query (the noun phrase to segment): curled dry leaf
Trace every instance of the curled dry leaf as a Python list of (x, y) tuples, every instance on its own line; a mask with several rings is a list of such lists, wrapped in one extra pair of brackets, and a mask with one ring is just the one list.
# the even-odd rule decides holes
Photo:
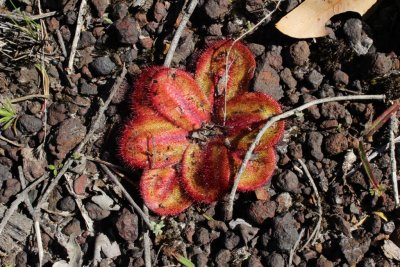
[(306, 0), (292, 11), (281, 19), (276, 25), (276, 28), (283, 33), (294, 38), (312, 38), (325, 36), (329, 33), (325, 26), (328, 20), (335, 15), (349, 11), (358, 13), (363, 16), (378, 0)]

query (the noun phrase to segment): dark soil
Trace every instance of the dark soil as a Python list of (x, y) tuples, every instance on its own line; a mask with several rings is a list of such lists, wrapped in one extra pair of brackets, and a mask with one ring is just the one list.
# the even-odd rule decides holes
[[(74, 64), (74, 74), (68, 74), (66, 70), (81, 1), (40, 1), (43, 13), (55, 11), (54, 15), (42, 19), (47, 38), (31, 36), (17, 27), (29, 28), (29, 20), (11, 20), (1, 14), (38, 14), (37, 1), (27, 0), (0, 1), (0, 91), (3, 102), (24, 96), (43, 93), (43, 79), (38, 64), (42, 64), (48, 76), (50, 97), (46, 102), (41, 98), (33, 98), (13, 104), (16, 113), (15, 122), (1, 132), (2, 136), (22, 146), (0, 140), (0, 203), (9, 206), (23, 187), (47, 173), (52, 179), (68, 158), (77, 159), (70, 170), (52, 192), (40, 215), (45, 266), (60, 266), (62, 260), (69, 266), (145, 266), (143, 233), (147, 230), (141, 218), (130, 206), (117, 186), (110, 181), (98, 165), (100, 160), (114, 164), (123, 184), (137, 203), (143, 204), (137, 187), (141, 172), (127, 168), (118, 155), (117, 141), (121, 127), (132, 114), (129, 108), (130, 98), (136, 77), (148, 66), (161, 65), (180, 19), (183, 1), (159, 1), (145, 0), (141, 6), (133, 6), (133, 1), (90, 0)], [(184, 256), (196, 266), (288, 266), (290, 253), (297, 242), (301, 242), (293, 254), (292, 266), (398, 266), (400, 262), (400, 222), (393, 195), (389, 150), (384, 150), (370, 162), (374, 176), (386, 189), (381, 197), (371, 194), (372, 185), (362, 167), (347, 176), (348, 171), (360, 163), (356, 145), (367, 125), (389, 107), (390, 102), (368, 101), (331, 102), (312, 107), (286, 121), (286, 136), (278, 146), (278, 166), (270, 184), (254, 192), (237, 194), (232, 221), (223, 221), (222, 201), (208, 205), (195, 205), (178, 216), (161, 218), (151, 213), (151, 219), (164, 225), (158, 235), (150, 233), (152, 266), (181, 266), (176, 257)], [(286, 111), (315, 99), (356, 94), (385, 94), (391, 101), (400, 98), (400, 4), (394, 0), (382, 0), (365, 18), (353, 13), (338, 14), (330, 22), (331, 36), (317, 39), (297, 40), (284, 36), (274, 28), (274, 24), (301, 1), (289, 0), (263, 25), (243, 40), (256, 56), (257, 68), (252, 89), (272, 95)], [(192, 72), (199, 52), (209, 44), (220, 39), (237, 37), (273, 9), (276, 2), (268, 0), (202, 0), (199, 4), (184, 31), (173, 59), (172, 66)], [(108, 108), (99, 128), (81, 155), (74, 155), (72, 151), (84, 138), (94, 118), (120, 73), (124, 63), (129, 72)], [(39, 261), (34, 229), (17, 250), (0, 254), (2, 266), (37, 266)], [(318, 221), (317, 197), (309, 180), (301, 170), (298, 158), (305, 162), (317, 186), (322, 208), (321, 228), (314, 241), (306, 243)], [(363, 144), (369, 154), (389, 143), (389, 123), (385, 125)], [(46, 187), (47, 181), (29, 194), (33, 207)], [(21, 204), (17, 212), (31, 217), (25, 204)], [(78, 257), (78, 264), (73, 265), (71, 257)], [(23, 170), (24, 178), (17, 172), (20, 165)], [(353, 151), (356, 161), (348, 161)], [(397, 163), (400, 154), (397, 146)], [(86, 224), (93, 221), (93, 228)]]

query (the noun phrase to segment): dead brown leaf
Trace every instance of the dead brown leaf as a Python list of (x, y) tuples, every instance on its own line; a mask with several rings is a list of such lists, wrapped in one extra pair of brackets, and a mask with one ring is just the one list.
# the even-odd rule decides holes
[(365, 14), (378, 0), (306, 0), (292, 11), (281, 19), (276, 25), (276, 28), (284, 34), (294, 38), (312, 38), (325, 36), (329, 33), (325, 25), (330, 18), (338, 14), (350, 11), (358, 13), (361, 15)]

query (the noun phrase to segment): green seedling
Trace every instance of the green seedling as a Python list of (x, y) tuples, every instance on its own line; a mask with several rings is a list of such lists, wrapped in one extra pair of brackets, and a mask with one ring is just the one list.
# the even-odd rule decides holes
[(195, 267), (194, 263), (190, 261), (190, 260), (183, 256), (179, 254), (175, 253), (171, 254), (176, 258), (177, 261), (186, 267)]
[(14, 26), (22, 32), (23, 32), (33, 39), (37, 41), (39, 41), (39, 34), (38, 34), (41, 29), (41, 26), (24, 13), (20, 11), (20, 9), (16, 7), (14, 3), (10, 0), (10, 2), (16, 12), (22, 17), (25, 24), (25, 26), (21, 26), (16, 20), (11, 17), (9, 17), (13, 23)]
[(369, 179), (371, 186), (370, 190), (369, 190), (371, 195), (373, 196), (377, 196), (379, 197), (383, 195), (386, 189), (383, 185), (378, 182), (373, 173), (372, 170), (370, 163), (367, 156), (365, 152), (364, 145), (362, 141), (359, 141), (359, 144), (358, 149), (363, 166), (366, 173)]
[(55, 176), (57, 176), (59, 171), (63, 166), (63, 163), (58, 163), (60, 164), (54, 164), (54, 165), (52, 164), (48, 165), (48, 168), (51, 172), (52, 170), (52, 174)]
[(15, 131), (15, 123), (18, 117), (18, 116), (10, 100), (10, 99), (7, 98), (2, 101), (2, 106), (0, 109), (0, 125), (2, 125), (2, 129), (4, 130), (8, 128), (12, 125), (14, 125), (14, 133)]
[(151, 224), (153, 234), (155, 234), (155, 236), (158, 236), (162, 234), (163, 232), (162, 230), (165, 226), (164, 221), (162, 220), (158, 223), (152, 221)]

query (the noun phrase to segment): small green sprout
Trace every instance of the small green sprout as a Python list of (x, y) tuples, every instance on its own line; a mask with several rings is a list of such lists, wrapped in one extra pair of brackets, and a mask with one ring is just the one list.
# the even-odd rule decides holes
[(194, 263), (190, 261), (190, 260), (183, 256), (179, 254), (175, 253), (171, 254), (176, 258), (176, 260), (186, 267), (195, 267)]
[(15, 124), (17, 117), (18, 117), (16, 112), (10, 100), (11, 99), (6, 98), (1, 102), (2, 106), (0, 109), (0, 125), (2, 125), (2, 129), (4, 130), (10, 127), (11, 125)]
[(151, 223), (152, 231), (156, 236), (157, 236), (161, 235), (163, 232), (162, 230), (165, 226), (164, 221), (162, 220), (158, 223), (152, 221)]
[(48, 168), (51, 172), (52, 170), (53, 175), (56, 176), (58, 175), (59, 170), (63, 167), (63, 163), (58, 163), (60, 164), (54, 164), (54, 165), (52, 164), (48, 165)]

